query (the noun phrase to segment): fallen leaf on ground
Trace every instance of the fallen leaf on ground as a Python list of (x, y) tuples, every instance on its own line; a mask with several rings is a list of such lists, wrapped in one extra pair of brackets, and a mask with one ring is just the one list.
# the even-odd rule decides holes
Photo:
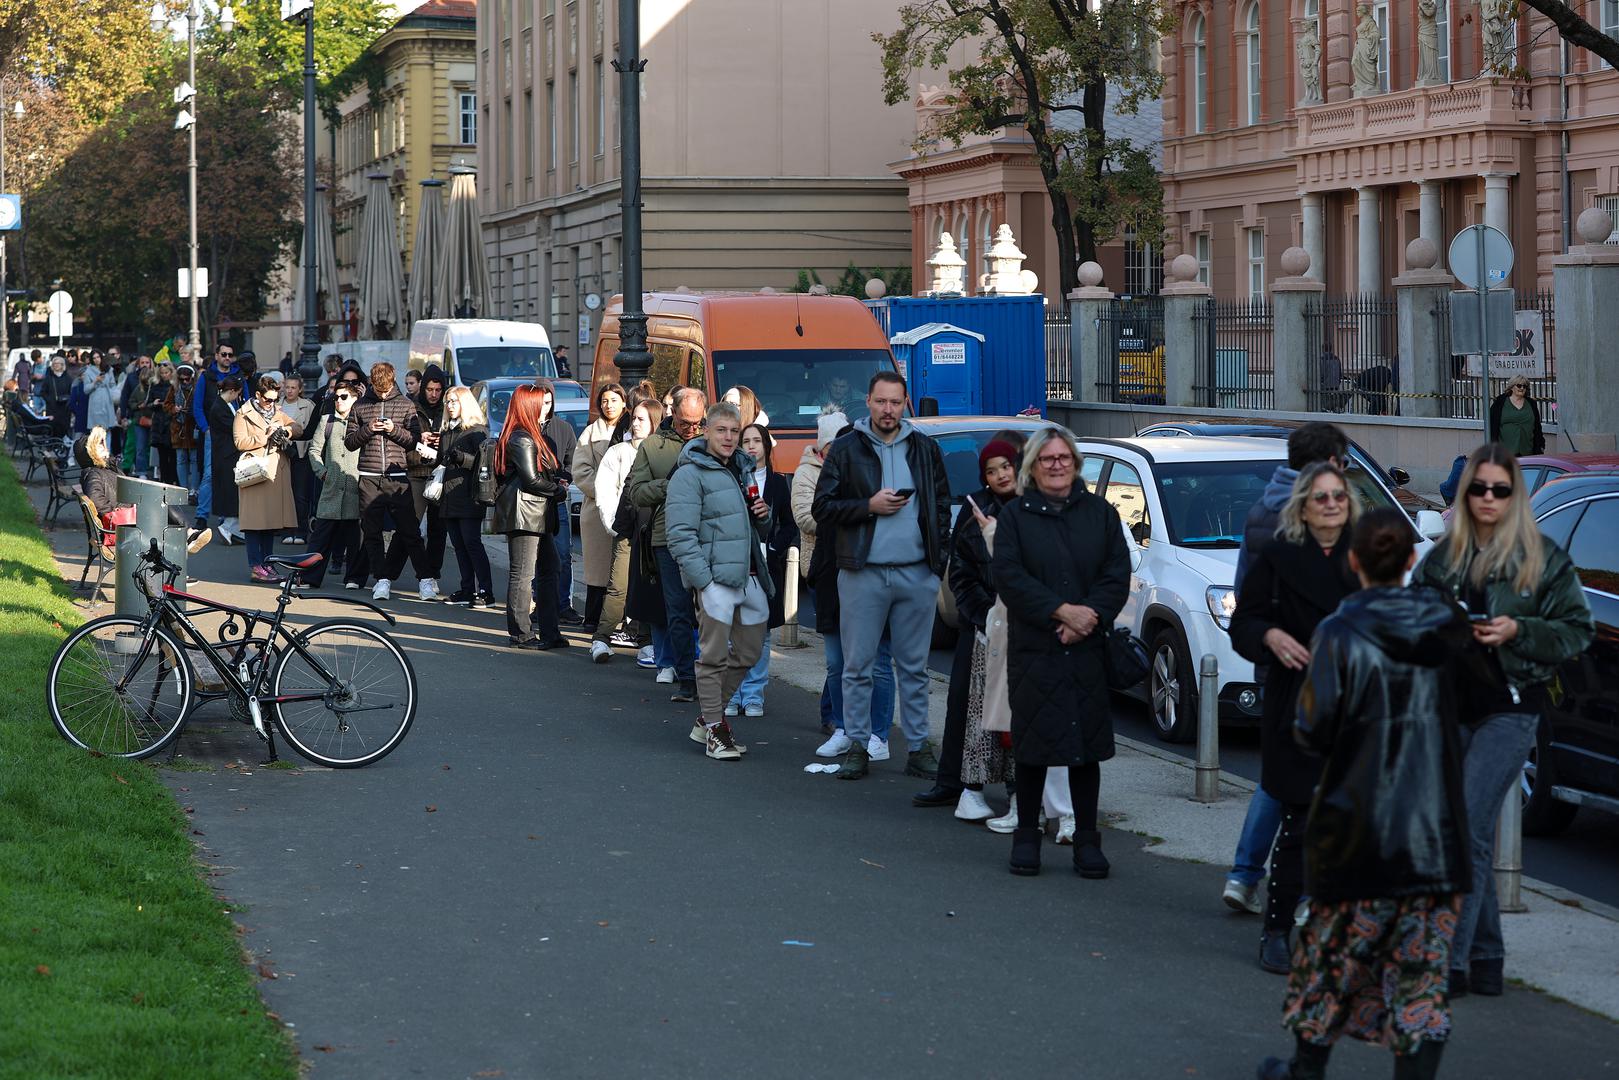
[(113, 774), (115, 780), (123, 784), (127, 785), (128, 781), (119, 774)]
[(313, 1047), (316, 1051), (324, 1053), (332, 1053), (335, 1049), (333, 1046), (325, 1044), (318, 1044)]
[(435, 813), (437, 809), (436, 805), (427, 805), (424, 812), (431, 813)]
[(601, 927), (606, 927), (610, 926), (609, 921), (604, 920), (600, 920), (595, 924)]
[(261, 963), (257, 965), (257, 970), (260, 977), (266, 979), (274, 979), (278, 978), (277, 974), (266, 964)]
[(46, 965), (41, 964), (36, 966), (35, 973), (42, 976), (47, 976), (51, 975), (51, 969)]
[(195, 812), (195, 806), (187, 806), (183, 808), (184, 813), (190, 814)]
[(534, 834), (528, 834), (527, 837), (528, 840), (537, 840), (540, 838)]
[(504, 1075), (503, 1070), (495, 1069), (476, 1072), (473, 1076), (480, 1077), (499, 1077)]

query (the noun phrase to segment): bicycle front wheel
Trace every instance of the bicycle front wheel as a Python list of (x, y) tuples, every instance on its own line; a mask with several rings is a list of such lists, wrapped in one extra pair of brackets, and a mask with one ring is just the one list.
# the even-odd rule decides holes
[(158, 752), (177, 735), (193, 702), (193, 676), (184, 649), (169, 630), (155, 626), (151, 646), (144, 648), (143, 621), (132, 617), (108, 616), (84, 624), (67, 638), (51, 662), (47, 677), (47, 703), (58, 733), (74, 745), (110, 756), (138, 759)]
[(333, 619), (311, 626), (280, 651), (272, 685), (279, 727), (283, 736), (303, 757), (334, 769), (365, 766), (381, 759), (399, 745), (412, 724), (417, 702), (417, 685), (413, 669), (403, 650), (386, 634), (360, 622)]

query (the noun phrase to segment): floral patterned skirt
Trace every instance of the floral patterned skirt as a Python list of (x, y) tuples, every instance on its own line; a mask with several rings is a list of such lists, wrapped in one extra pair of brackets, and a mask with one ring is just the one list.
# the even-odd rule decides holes
[(1284, 1009), (1284, 1025), (1311, 1044), (1330, 1045), (1342, 1034), (1383, 1046), (1402, 1056), (1416, 1053), (1422, 1041), (1444, 1041), (1451, 1029), (1448, 989), (1449, 958), (1462, 898), (1457, 894), (1311, 904), (1308, 922), (1300, 933)]
[(982, 638), (977, 638), (973, 649), (961, 781), (965, 784), (991, 784), (1011, 780), (1014, 771), (1011, 750), (1002, 747), (1000, 733), (984, 730), (984, 706), (988, 658)]

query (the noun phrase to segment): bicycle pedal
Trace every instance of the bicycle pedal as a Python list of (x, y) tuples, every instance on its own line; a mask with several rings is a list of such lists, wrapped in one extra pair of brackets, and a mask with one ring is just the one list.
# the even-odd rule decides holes
[(247, 702), (249, 712), (254, 728), (261, 739), (268, 739), (264, 723), (261, 705), (256, 698), (249, 698)]

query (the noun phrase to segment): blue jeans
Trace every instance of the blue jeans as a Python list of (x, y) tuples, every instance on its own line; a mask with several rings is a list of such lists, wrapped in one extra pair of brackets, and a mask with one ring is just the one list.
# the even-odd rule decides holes
[(729, 704), (744, 709), (750, 705), (763, 706), (765, 689), (769, 678), (770, 648), (768, 629), (765, 644), (758, 661), (747, 672)]
[[(880, 642), (872, 672), (871, 731), (880, 741), (887, 742), (895, 714), (895, 685), (889, 637), (885, 634)], [(822, 701), (822, 717), (840, 731), (844, 730), (843, 715), (843, 654), (841, 636), (836, 633), (822, 633), (827, 674)]]
[(202, 467), (198, 491), (196, 511), (197, 518), (205, 522), (210, 518), (212, 506), (211, 441), (206, 432), (201, 432), (202, 442)]
[(557, 587), (559, 612), (565, 612), (572, 608), (573, 573), (571, 519), (567, 503), (565, 499), (559, 507), (559, 530), (555, 537), (555, 541), (559, 559), (559, 567)]
[(176, 457), (177, 485), (185, 487), (188, 491), (197, 492), (200, 481), (201, 459), (202, 452), (197, 449), (180, 449), (175, 451)]
[(666, 614), (666, 627), (670, 666), (674, 667), (678, 684), (695, 682), (695, 666), (696, 652), (694, 638), (696, 622), (691, 593), (682, 580), (677, 563), (666, 547), (655, 547), (654, 550)]
[(654, 624), (651, 628), (651, 639), (654, 652), (654, 668), (661, 671), (664, 667), (670, 667), (672, 662), (668, 654), (667, 635), (666, 628)]
[(1533, 745), (1540, 716), (1528, 713), (1501, 713), (1490, 715), (1470, 734), (1464, 729), (1463, 791), (1470, 833), (1473, 880), (1471, 893), (1466, 894), (1451, 949), (1451, 968), (1463, 971), (1473, 961), (1503, 959), (1505, 954), (1493, 868), (1498, 813), (1512, 790)]
[(151, 428), (134, 426), (135, 441), (134, 470), (137, 476), (144, 476), (149, 475), (150, 456), (150, 438)]
[(1261, 788), (1256, 788), (1251, 797), (1237, 847), (1233, 865), (1227, 878), (1249, 886), (1256, 886), (1264, 876), (1267, 860), (1281, 822), (1282, 805)]
[(247, 561), (250, 570), (265, 565), (265, 559), (274, 553), (274, 547), (277, 534), (277, 530), (244, 530)]

